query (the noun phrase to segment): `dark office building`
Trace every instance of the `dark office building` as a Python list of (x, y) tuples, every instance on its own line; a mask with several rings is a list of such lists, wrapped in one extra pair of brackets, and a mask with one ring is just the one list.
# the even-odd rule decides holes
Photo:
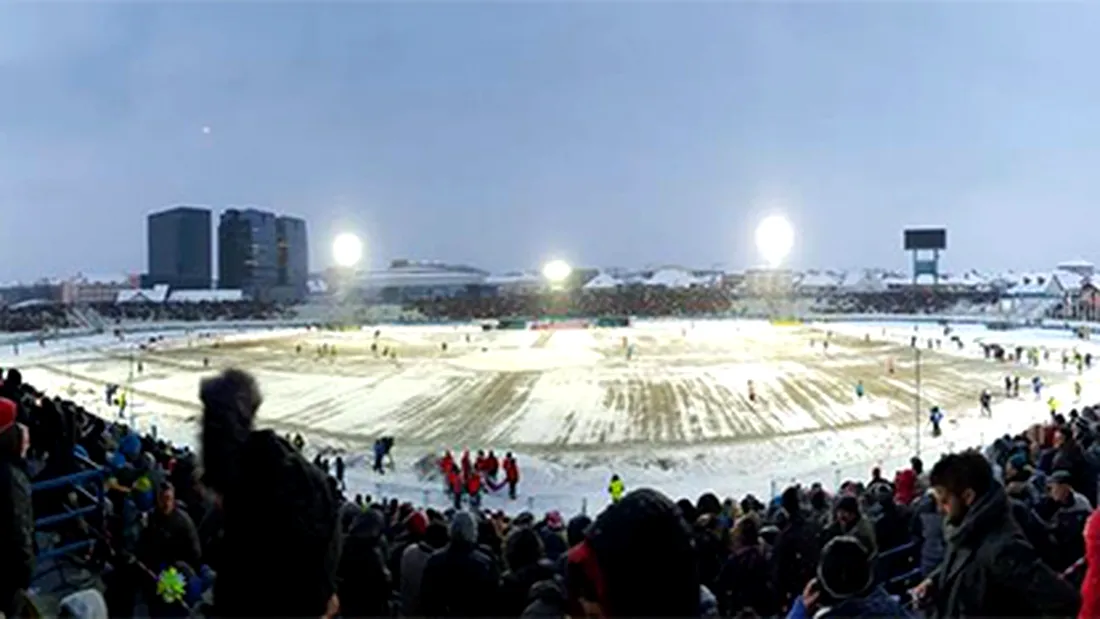
[(208, 209), (185, 206), (180, 206), (164, 211), (151, 214), (147, 218), (148, 271), (142, 282), (148, 285), (165, 284), (177, 289), (210, 289), (212, 280), (211, 213)]
[(278, 284), (278, 249), (275, 214), (254, 209), (228, 209), (221, 215), (219, 225), (219, 270), (218, 287), (222, 289), (239, 289), (256, 299), (268, 298), (270, 290)]
[(284, 289), (284, 294), (295, 299), (303, 299), (308, 294), (307, 286), (309, 273), (308, 252), (308, 239), (306, 222), (300, 218), (281, 216), (276, 219), (277, 251), (277, 285)]

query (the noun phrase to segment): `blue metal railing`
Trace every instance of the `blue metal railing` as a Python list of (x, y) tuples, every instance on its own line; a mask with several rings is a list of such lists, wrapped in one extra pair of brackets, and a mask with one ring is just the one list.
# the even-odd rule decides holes
[[(87, 503), (79, 507), (65, 505), (62, 512), (35, 518), (35, 533), (64, 522), (95, 514), (102, 514), (104, 509), (104, 482), (107, 474), (106, 470), (83, 456), (76, 455), (76, 460), (85, 470), (71, 474), (32, 483), (31, 493), (67, 488), (77, 495), (79, 502)], [(92, 547), (98, 539), (92, 534), (89, 538), (68, 543), (61, 546), (38, 551), (35, 559), (40, 563), (68, 555)], [(89, 490), (88, 486), (94, 485), (93, 489)]]

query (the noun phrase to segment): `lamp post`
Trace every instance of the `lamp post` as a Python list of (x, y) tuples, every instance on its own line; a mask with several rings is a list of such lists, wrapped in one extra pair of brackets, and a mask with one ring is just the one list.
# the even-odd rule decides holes
[(915, 379), (915, 408), (914, 412), (915, 448), (915, 456), (920, 457), (921, 417), (921, 410), (922, 406), (921, 399), (921, 350), (919, 346), (914, 345)]

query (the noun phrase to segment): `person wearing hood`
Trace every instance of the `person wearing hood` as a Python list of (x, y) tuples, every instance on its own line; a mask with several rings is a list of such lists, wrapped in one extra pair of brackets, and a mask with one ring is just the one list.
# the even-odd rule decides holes
[(421, 602), (424, 615), (428, 617), (462, 617), (495, 616), (499, 599), (500, 575), (494, 560), (478, 547), (478, 527), (476, 515), (466, 510), (455, 513), (451, 524), (449, 545), (431, 555), (425, 566), (421, 590)]
[(826, 542), (838, 536), (847, 535), (854, 537), (875, 557), (878, 553), (878, 548), (875, 537), (874, 527), (862, 513), (860, 509), (858, 499), (852, 496), (844, 496), (838, 501), (834, 511), (834, 522), (825, 530), (823, 538)]
[(337, 574), (339, 581), (338, 591), (341, 615), (349, 617), (383, 617), (391, 615), (391, 597), (392, 585), (390, 573), (385, 564), (384, 556), (385, 552), (383, 540), (384, 517), (377, 509), (367, 509), (356, 518), (344, 543)]
[(872, 554), (857, 538), (842, 535), (828, 542), (824, 548), (816, 572), (816, 577), (809, 582), (787, 615), (787, 619), (823, 619), (835, 617), (906, 618), (911, 616), (902, 606), (879, 585), (875, 585)]
[(339, 560), (341, 538), (338, 517), (338, 504), (323, 473), (273, 431), (252, 429), (263, 397), (254, 378), (244, 371), (231, 369), (201, 382), (200, 399), (203, 405), (201, 441), (204, 485), (213, 492), (223, 518), (222, 560), (214, 587), (214, 606), (208, 615), (220, 617), (293, 616), (330, 617), (338, 612), (336, 572)]
[(17, 406), (13, 401), (0, 397), (0, 495), (5, 499), (0, 505), (0, 616), (17, 617), (24, 607), (23, 601), (30, 586), (35, 567), (34, 540), (34, 519), (29, 478), (26, 473), (24, 460), (29, 444), (27, 427), (17, 421)]
[(534, 530), (528, 527), (522, 527), (513, 531), (505, 540), (505, 561), (507, 569), (502, 577), (499, 612), (502, 616), (515, 617), (523, 613), (529, 602), (529, 594), (533, 586), (540, 581), (551, 579), (555, 576), (554, 564), (547, 559), (541, 536)]
[(422, 586), (424, 571), (429, 558), (437, 551), (445, 547), (449, 541), (449, 535), (447, 527), (442, 522), (431, 522), (427, 525), (423, 539), (419, 543), (408, 546), (401, 555), (399, 587), (401, 603), (401, 614), (407, 617), (418, 617), (424, 615), (421, 600)]
[(561, 611), (573, 617), (687, 617), (716, 612), (713, 595), (699, 582), (691, 532), (675, 504), (660, 492), (643, 488), (631, 492), (602, 512), (590, 529), (584, 541), (569, 550), (565, 581), (567, 607)]
[(926, 615), (932, 617), (988, 616), (993, 617), (1024, 616), (1062, 617), (1076, 615), (1079, 604), (1079, 594), (1039, 558), (1021, 533), (1011, 514), (1007, 495), (993, 476), (991, 465), (979, 452), (972, 450), (943, 456), (932, 469), (930, 479), (933, 491), (946, 519), (946, 555), (941, 565), (932, 575), (913, 590), (914, 598), (927, 609)]

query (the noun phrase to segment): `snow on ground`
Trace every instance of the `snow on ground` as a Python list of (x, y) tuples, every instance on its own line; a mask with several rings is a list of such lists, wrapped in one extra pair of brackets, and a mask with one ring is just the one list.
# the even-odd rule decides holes
[[(909, 347), (912, 324), (832, 323), (816, 328), (791, 328), (750, 321), (654, 321), (625, 329), (483, 333), (478, 327), (383, 327), (377, 340), (372, 329), (356, 332), (263, 331), (201, 341), (175, 332), (152, 353), (137, 354), (145, 370), (133, 380), (129, 422), (179, 443), (194, 443), (198, 379), (224, 365), (237, 364), (255, 371), (266, 394), (260, 421), (282, 432), (301, 431), (311, 442), (365, 455), (373, 438), (386, 432), (397, 436), (397, 471), (378, 477), (355, 457), (348, 473), (351, 490), (442, 505), (446, 502), (438, 480), (421, 478), (412, 463), (441, 448), (516, 450), (523, 475), (518, 508), (579, 510), (584, 503), (594, 510), (605, 504), (607, 479), (617, 472), (631, 488), (651, 484), (677, 496), (695, 496), (709, 490), (736, 497), (751, 492), (763, 497), (794, 480), (832, 484), (866, 477), (873, 465), (892, 473), (918, 451), (929, 464), (942, 452), (980, 444), (1048, 417), (1045, 404), (1029, 398), (997, 401), (993, 420), (978, 418), (973, 410), (979, 389), (988, 387), (998, 394), (1001, 377), (1016, 368), (984, 360), (976, 341), (1086, 349), (1096, 347), (1064, 333), (1038, 330), (996, 331), (965, 325), (954, 328), (965, 344), (961, 351), (948, 347), (923, 355), (921, 411), (914, 415), (916, 393)], [(22, 347), (19, 356), (0, 355), (2, 366), (20, 365), (29, 383), (66, 394), (107, 418), (118, 414), (103, 402), (104, 383), (128, 384), (133, 343), (100, 336)], [(1053, 356), (1041, 369), (1020, 372), (1041, 372), (1061, 402), (1072, 404), (1072, 373), (1063, 373)], [(931, 439), (926, 410), (934, 401), (947, 409), (944, 437)], [(1086, 397), (1100, 398), (1100, 374), (1088, 371), (1082, 379)], [(316, 358), (313, 350), (323, 342), (338, 349), (334, 359)], [(371, 343), (399, 350), (398, 361), (379, 358)], [(921, 325), (921, 337), (932, 337), (943, 328)], [(868, 395), (858, 400), (852, 388), (862, 380)], [(822, 349), (825, 329), (834, 333), (828, 352)], [(487, 506), (506, 507), (507, 500), (489, 496)], [(624, 342), (636, 346), (636, 357), (626, 360)], [(747, 381), (753, 380), (758, 401), (748, 399)]]

